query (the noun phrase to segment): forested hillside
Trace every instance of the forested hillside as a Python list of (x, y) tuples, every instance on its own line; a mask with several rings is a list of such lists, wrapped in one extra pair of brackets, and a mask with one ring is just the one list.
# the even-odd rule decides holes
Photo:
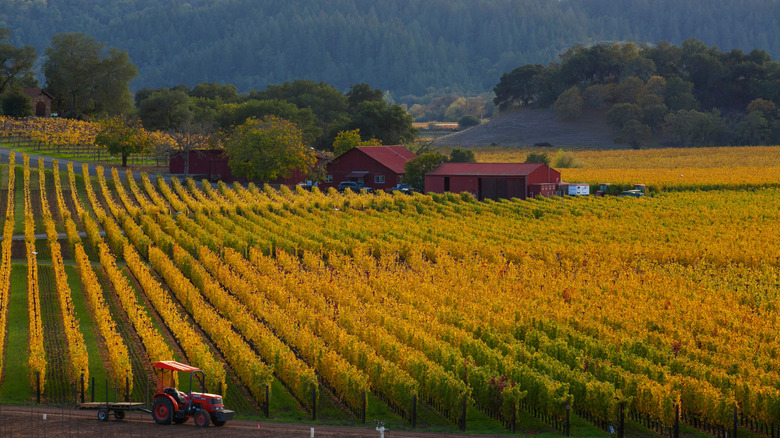
[(249, 0), (191, 0), (187, 3), (158, 0), (130, 0), (107, 2), (80, 0), (3, 0), (0, 10), (0, 28), (11, 28), (13, 45), (33, 44), (41, 58), (53, 35), (62, 32), (81, 32), (127, 52), (140, 73), (130, 86), (133, 90), (210, 82), (235, 84), (242, 92), (301, 78), (325, 82), (345, 90), (352, 84), (364, 82), (390, 92), (395, 100), (413, 102), (412, 96), (422, 96), (442, 89), (465, 94), (491, 91), (502, 74), (524, 64), (553, 62), (564, 49), (576, 45), (615, 41), (657, 42), (663, 39), (677, 45), (691, 36), (720, 49), (764, 50), (774, 58), (780, 58), (780, 35), (777, 30), (780, 8), (778, 0), (653, 0), (468, 0), (395, 0), (380, 2), (345, 0), (255, 1)]

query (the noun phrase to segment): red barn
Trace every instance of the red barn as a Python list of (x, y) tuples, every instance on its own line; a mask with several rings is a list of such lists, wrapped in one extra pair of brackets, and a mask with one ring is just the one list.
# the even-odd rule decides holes
[(354, 181), (379, 190), (387, 190), (401, 183), (401, 179), (405, 172), (405, 166), (407, 161), (417, 156), (403, 146), (359, 146), (351, 149), (337, 157), (326, 166), (326, 180), (320, 184), (321, 190), (336, 186), (342, 181)]
[(542, 163), (443, 163), (435, 170), (425, 175), (425, 193), (464, 192), (472, 193), (479, 200), (489, 199), (512, 198), (524, 199), (536, 196), (550, 196), (555, 194), (556, 186), (561, 181), (559, 172)]
[[(218, 149), (210, 150), (194, 150), (189, 152), (189, 169), (188, 176), (197, 180), (206, 179), (213, 182), (222, 181), (227, 183), (236, 182), (245, 183), (249, 181), (245, 178), (234, 176), (229, 166), (227, 156), (223, 150)], [(294, 185), (305, 182), (312, 178), (307, 174), (312, 173), (294, 169), (289, 177), (276, 179), (267, 182), (272, 185)], [(183, 174), (185, 165), (185, 152), (181, 151), (170, 154), (169, 169), (170, 174)], [(324, 154), (316, 153), (317, 161), (315, 167), (322, 167), (327, 158)]]
[[(233, 176), (229, 166), (227, 157), (222, 149), (213, 149), (211, 150), (195, 150), (189, 151), (189, 161), (188, 176), (197, 179), (207, 179), (210, 181), (216, 181), (233, 182), (239, 180)], [(186, 152), (180, 151), (170, 154), (169, 171), (172, 174), (184, 174)], [(245, 178), (240, 180), (245, 183)]]

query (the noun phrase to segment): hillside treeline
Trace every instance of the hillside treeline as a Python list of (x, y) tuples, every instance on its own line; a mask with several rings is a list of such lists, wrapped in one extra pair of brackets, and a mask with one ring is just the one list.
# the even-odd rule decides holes
[(363, 139), (390, 145), (412, 141), (418, 132), (412, 125), (412, 118), (401, 105), (386, 103), (382, 90), (374, 89), (364, 83), (352, 85), (347, 93), (343, 93), (331, 85), (307, 80), (296, 80), (276, 85), (270, 85), (263, 90), (253, 90), (248, 93), (239, 93), (235, 85), (223, 85), (215, 83), (200, 83), (193, 87), (182, 85), (170, 88), (142, 89), (135, 94), (135, 111), (146, 129), (177, 133), (191, 132), (200, 133), (225, 132), (230, 131), (250, 118), (262, 119), (266, 116), (276, 116), (294, 123), (302, 132), (304, 144), (319, 149), (331, 149), (335, 138), (341, 132), (354, 131)]
[(571, 47), (561, 56), (559, 62), (523, 65), (504, 75), (494, 89), (496, 106), (501, 110), (524, 106), (551, 107), (564, 119), (575, 119), (587, 111), (606, 110), (607, 121), (620, 133), (615, 142), (639, 146), (651, 138), (661, 136), (666, 143), (685, 146), (723, 144), (757, 145), (780, 143), (780, 65), (766, 51), (754, 49), (748, 53), (735, 49), (725, 52), (691, 37), (677, 47), (665, 41), (651, 47), (640, 47), (633, 43)]
[(621, 0), (395, 0), (380, 2), (345, 0), (258, 1), (248, 0), (190, 0), (184, 3), (159, 0), (127, 0), (107, 3), (82, 0), (4, 0), (0, 13), (0, 27), (11, 28), (14, 45), (33, 45), (41, 56), (55, 33), (81, 32), (120, 50), (126, 50), (140, 71), (130, 90), (212, 82), (235, 85), (243, 92), (302, 78), (331, 84), (345, 92), (351, 84), (366, 83), (387, 91), (400, 103), (424, 103), (443, 92), (467, 95), (489, 91), (504, 73), (524, 64), (545, 64), (556, 60), (560, 53), (577, 44), (624, 41), (654, 42), (665, 40), (677, 45), (691, 36), (724, 50), (760, 48), (775, 57), (780, 56), (780, 35), (777, 31), (780, 4), (775, 0)]

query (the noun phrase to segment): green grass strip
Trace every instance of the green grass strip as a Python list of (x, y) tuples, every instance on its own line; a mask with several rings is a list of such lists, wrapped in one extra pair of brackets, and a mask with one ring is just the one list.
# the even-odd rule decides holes
[[(73, 303), (75, 316), (79, 321), (80, 330), (83, 335), (89, 358), (89, 365), (90, 377), (94, 378), (95, 384), (95, 401), (105, 401), (105, 387), (107, 375), (105, 367), (101, 355), (101, 351), (94, 321), (89, 312), (81, 287), (80, 277), (75, 266), (65, 265), (65, 271), (68, 276), (68, 281), (71, 291), (71, 298)], [(86, 402), (91, 400), (91, 389), (89, 389), (91, 382), (86, 382), (87, 388), (85, 398)], [(109, 400), (113, 401), (114, 397), (113, 389), (108, 392), (110, 392)], [(114, 383), (109, 381), (109, 385), (113, 388)]]
[(29, 319), (27, 309), (27, 265), (13, 265), (11, 275), (11, 286), (9, 300), (7, 346), (5, 353), (6, 360), (3, 381), (0, 387), (0, 401), (4, 403), (21, 403), (33, 400), (34, 394), (30, 384), (28, 360), (29, 355), (28, 344), (28, 333)]

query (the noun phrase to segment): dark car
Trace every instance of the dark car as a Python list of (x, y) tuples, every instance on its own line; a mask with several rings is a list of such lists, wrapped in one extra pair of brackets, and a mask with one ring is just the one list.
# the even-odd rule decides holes
[(359, 193), (361, 189), (365, 189), (369, 193), (373, 192), (373, 188), (364, 186), (363, 184), (352, 181), (344, 181), (339, 183), (337, 190), (340, 192), (344, 192), (347, 188), (356, 193)]
[(389, 189), (390, 194), (391, 193), (395, 192), (399, 192), (410, 195), (414, 193), (415, 190), (410, 186), (406, 184), (397, 184), (397, 185)]

